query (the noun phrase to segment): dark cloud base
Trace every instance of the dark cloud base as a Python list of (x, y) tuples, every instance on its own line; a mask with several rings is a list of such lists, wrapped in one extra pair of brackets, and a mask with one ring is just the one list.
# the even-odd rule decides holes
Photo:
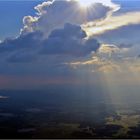
[(0, 53), (3, 53), (8, 52), (8, 62), (29, 62), (35, 60), (36, 56), (36, 55), (40, 54), (40, 55), (44, 54), (49, 55), (67, 55), (74, 56), (76, 57), (89, 55), (90, 53), (94, 51), (95, 52), (100, 46), (99, 42), (95, 39), (91, 38), (85, 38), (87, 37), (86, 32), (82, 30), (80, 26), (68, 23), (64, 25), (64, 28), (60, 29), (53, 30), (49, 37), (45, 39), (43, 37), (43, 33), (39, 31), (34, 32), (26, 34), (27, 35), (22, 35), (15, 39), (7, 39), (3, 42), (0, 45)]

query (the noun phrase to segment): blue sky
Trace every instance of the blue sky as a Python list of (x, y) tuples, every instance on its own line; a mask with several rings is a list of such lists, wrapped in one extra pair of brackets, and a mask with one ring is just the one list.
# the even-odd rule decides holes
[(34, 6), (35, 6), (41, 2), (40, 0), (40, 2), (36, 0), (32, 1), (26, 1), (20, 0), (12, 1), (14, 0), (9, 1), (9, 0), (8, 1), (4, 0), (0, 0), (0, 20), (1, 18), (0, 25), (0, 39), (2, 40), (7, 37), (14, 37), (19, 34), (19, 32), (23, 25), (22, 20), (25, 15), (35, 15)]

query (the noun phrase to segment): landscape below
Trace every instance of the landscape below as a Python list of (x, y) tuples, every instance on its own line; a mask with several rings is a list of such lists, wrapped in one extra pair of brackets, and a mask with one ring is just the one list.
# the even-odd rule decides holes
[(135, 102), (136, 103), (128, 106), (120, 103), (116, 104), (111, 102), (110, 98), (100, 92), (102, 91), (85, 92), (84, 88), (79, 91), (78, 88), (69, 89), (67, 88), (55, 88), (50, 87), (44, 91), (20, 90), (1, 90), (0, 93), (0, 138), (140, 138), (140, 133), (139, 135), (140, 127), (140, 104)]

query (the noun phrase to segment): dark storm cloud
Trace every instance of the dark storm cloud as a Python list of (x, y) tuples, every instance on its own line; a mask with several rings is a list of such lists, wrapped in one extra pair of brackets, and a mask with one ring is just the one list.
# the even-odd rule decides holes
[(48, 38), (45, 39), (40, 31), (29, 33), (25, 35), (20, 35), (18, 38), (14, 39), (7, 39), (3, 42), (0, 45), (0, 53), (4, 53), (8, 52), (7, 57), (8, 55), (7, 61), (10, 62), (23, 63), (35, 61), (40, 55), (40, 58), (43, 54), (48, 55), (65, 55), (79, 57), (88, 55), (94, 51), (96, 51), (100, 46), (100, 45), (96, 39), (91, 38), (87, 38), (86, 32), (82, 30), (82, 28), (81, 27), (77, 25), (73, 25), (69, 23), (68, 23), (64, 25), (64, 28), (60, 29), (56, 29), (52, 31)]
[(44, 48), (43, 51), (40, 53), (45, 54), (64, 54), (76, 56), (84, 56), (89, 54), (94, 51), (96, 51), (100, 46), (100, 45), (97, 40), (91, 38), (89, 39), (84, 38), (87, 37), (86, 32), (82, 30), (80, 26), (76, 25), (68, 24), (69, 23), (65, 24), (63, 29), (57, 29), (53, 31), (52, 32), (46, 41), (45, 40), (43, 44)]
[(0, 53), (4, 52), (9, 51), (9, 52), (17, 50), (24, 49), (28, 48), (28, 49), (33, 47), (37, 47), (40, 46), (42, 37), (42, 33), (37, 31), (35, 32), (34, 32), (24, 35), (22, 35), (15, 39), (8, 39), (4, 40), (1, 44), (0, 42)]
[(28, 54), (24, 53), (15, 53), (14, 55), (10, 56), (7, 60), (8, 62), (19, 63), (27, 63), (32, 62), (36, 60), (36, 56), (31, 54), (26, 53)]

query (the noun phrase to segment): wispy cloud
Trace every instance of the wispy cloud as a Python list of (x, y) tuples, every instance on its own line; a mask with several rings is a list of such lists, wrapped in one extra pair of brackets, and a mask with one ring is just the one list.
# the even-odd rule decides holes
[(0, 96), (0, 99), (6, 99), (10, 97), (7, 96)]
[(110, 16), (109, 18), (99, 21), (91, 22), (87, 24), (83, 25), (83, 29), (85, 29), (85, 30), (89, 36), (99, 35), (104, 33), (105, 32), (110, 30), (114, 30), (123, 26), (136, 24), (140, 24), (140, 12), (131, 12), (123, 14), (116, 16)]

